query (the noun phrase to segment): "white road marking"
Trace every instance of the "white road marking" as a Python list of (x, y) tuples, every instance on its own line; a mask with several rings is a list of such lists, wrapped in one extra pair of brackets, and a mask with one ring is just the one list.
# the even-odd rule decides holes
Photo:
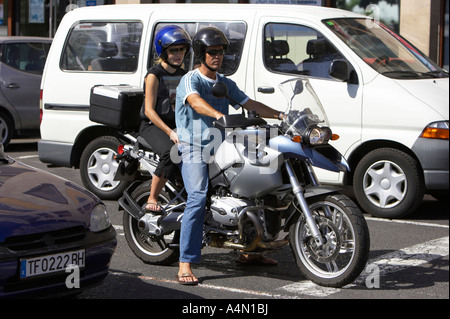
[[(366, 282), (368, 266), (378, 266), (380, 278), (384, 275), (418, 266), (449, 255), (449, 236), (436, 239), (427, 242), (418, 244), (386, 254), (372, 259), (367, 262), (366, 268), (354, 283), (342, 288), (333, 288), (323, 287), (307, 280), (284, 286), (276, 289), (278, 291), (284, 291), (292, 295), (280, 294), (255, 290), (251, 290), (200, 283), (199, 287), (238, 293), (269, 298), (279, 298), (290, 299), (301, 298), (300, 295), (316, 297), (326, 297), (356, 286), (365, 286)], [(449, 225), (443, 225), (402, 220), (390, 220), (370, 217), (366, 217), (367, 220), (392, 223), (401, 223), (440, 228), (449, 228)], [(171, 280), (145, 276), (139, 276), (141, 280), (162, 282), (178, 284), (177, 280)], [(115, 229), (123, 231), (123, 227), (119, 225), (114, 225)], [(118, 234), (123, 236), (123, 233)]]
[(277, 289), (287, 291), (291, 293), (300, 294), (318, 297), (326, 297), (357, 285), (365, 286), (368, 274), (367, 267), (376, 265), (381, 279), (384, 275), (407, 269), (407, 268), (419, 266), (423, 264), (449, 255), (449, 236), (418, 244), (377, 257), (368, 261), (366, 268), (353, 284), (340, 288), (329, 288), (319, 286), (309, 281), (300, 282), (284, 286)]
[(366, 220), (370, 220), (380, 222), (393, 223), (408, 224), (420, 226), (424, 226), (441, 228), (445, 228), (449, 229), (449, 225), (443, 225), (431, 223), (418, 222), (407, 220), (392, 220), (379, 218), (373, 217), (365, 217)]
[[(289, 296), (267, 292), (229, 287), (208, 284), (198, 283), (198, 287), (209, 289), (219, 290), (243, 294), (268, 298), (283, 299), (295, 299), (300, 298), (295, 296)], [(141, 276), (136, 277), (145, 281), (153, 281), (157, 282), (175, 284), (179, 285), (178, 280), (173, 280), (153, 277), (149, 276)], [(110, 271), (110, 273), (119, 276), (132, 276), (130, 275), (119, 272)]]
[(32, 158), (36, 158), (39, 156), (37, 155), (25, 155), (23, 156), (15, 157), (16, 160), (20, 160)]

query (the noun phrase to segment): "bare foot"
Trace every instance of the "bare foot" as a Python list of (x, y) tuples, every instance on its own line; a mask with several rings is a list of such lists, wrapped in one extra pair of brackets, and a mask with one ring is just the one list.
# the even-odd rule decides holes
[(148, 202), (147, 203), (145, 207), (145, 211), (146, 210), (152, 211), (159, 212), (161, 211), (161, 207), (158, 203), (150, 201)]

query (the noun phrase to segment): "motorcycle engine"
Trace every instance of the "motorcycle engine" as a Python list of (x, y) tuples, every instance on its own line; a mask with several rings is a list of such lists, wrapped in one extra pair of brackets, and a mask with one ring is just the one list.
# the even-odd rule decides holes
[(213, 218), (217, 223), (228, 226), (236, 226), (238, 222), (238, 215), (241, 210), (248, 206), (253, 206), (253, 201), (230, 197), (212, 196), (211, 200), (211, 210)]

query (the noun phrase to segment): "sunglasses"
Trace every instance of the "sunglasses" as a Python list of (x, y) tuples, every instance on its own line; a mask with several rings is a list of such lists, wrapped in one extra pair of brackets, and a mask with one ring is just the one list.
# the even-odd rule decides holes
[(179, 52), (182, 53), (186, 52), (186, 47), (181, 47), (179, 48), (169, 48), (167, 51), (171, 54), (175, 54)]
[(223, 55), (224, 55), (225, 51), (224, 49), (208, 49), (207, 51), (206, 49), (206, 54), (207, 52), (210, 56)]

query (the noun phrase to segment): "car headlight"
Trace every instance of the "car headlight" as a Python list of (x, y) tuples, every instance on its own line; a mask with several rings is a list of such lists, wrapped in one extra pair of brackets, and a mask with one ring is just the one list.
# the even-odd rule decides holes
[(330, 128), (327, 127), (311, 126), (307, 131), (303, 139), (302, 139), (306, 144), (317, 145), (327, 143), (330, 138), (331, 138), (332, 134)]
[(435, 122), (431, 123), (425, 128), (420, 136), (420, 137), (424, 138), (437, 139), (444, 139), (448, 140), (449, 138), (449, 121), (442, 121), (438, 122)]
[(111, 224), (108, 213), (104, 204), (97, 204), (91, 212), (90, 223), (89, 229), (93, 232), (99, 232), (108, 228)]

